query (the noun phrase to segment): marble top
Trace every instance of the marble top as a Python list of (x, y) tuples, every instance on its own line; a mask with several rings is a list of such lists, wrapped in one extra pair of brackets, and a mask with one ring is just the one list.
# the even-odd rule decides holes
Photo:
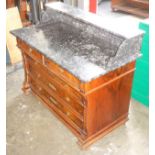
[[(131, 37), (127, 37), (119, 33), (119, 34), (107, 29), (100, 26), (89, 23), (88, 20), (82, 19), (77, 19), (81, 16), (77, 13), (78, 18), (73, 13), (80, 9), (73, 8), (62, 3), (57, 2), (57, 3), (50, 4), (50, 10), (49, 7), (45, 13), (43, 14), (41, 23), (37, 25), (34, 25), (16, 30), (13, 30), (11, 33), (22, 40), (59, 65), (75, 76), (83, 82), (89, 82), (94, 79), (109, 72), (130, 62), (134, 60), (140, 56), (140, 49), (142, 38), (142, 33), (140, 32), (136, 34)], [(80, 10), (81, 14), (90, 14)], [(89, 18), (91, 19), (91, 14)], [(96, 17), (95, 15), (92, 16)]]

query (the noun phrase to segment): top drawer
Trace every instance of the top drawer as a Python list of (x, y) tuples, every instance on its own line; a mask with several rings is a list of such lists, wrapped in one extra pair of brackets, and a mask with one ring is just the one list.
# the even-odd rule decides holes
[(23, 53), (24, 52), (32, 58), (37, 61), (42, 63), (42, 57), (43, 57), (41, 53), (40, 53), (34, 49), (32, 48), (24, 42), (18, 39), (17, 41), (18, 43), (18, 47), (22, 49)]
[(67, 71), (52, 61), (47, 58), (43, 59), (45, 60), (45, 64), (49, 70), (63, 79), (72, 85), (73, 87), (80, 88), (80, 80), (78, 79)]

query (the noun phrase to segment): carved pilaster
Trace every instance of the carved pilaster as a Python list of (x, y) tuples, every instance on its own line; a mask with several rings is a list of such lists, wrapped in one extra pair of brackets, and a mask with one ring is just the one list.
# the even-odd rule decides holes
[(30, 81), (28, 73), (29, 71), (29, 67), (28, 60), (26, 59), (28, 59), (26, 55), (26, 53), (25, 55), (22, 51), (23, 63), (25, 78), (23, 84), (23, 85), (22, 89), (25, 94), (27, 94), (29, 92), (30, 88), (30, 86), (29, 81)]

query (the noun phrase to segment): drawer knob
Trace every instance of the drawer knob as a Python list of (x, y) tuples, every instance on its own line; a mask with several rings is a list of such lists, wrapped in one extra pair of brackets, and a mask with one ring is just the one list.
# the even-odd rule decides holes
[(56, 105), (59, 103), (54, 99), (53, 98), (53, 97), (48, 98), (51, 100), (49, 101), (51, 101)]
[(66, 115), (69, 116), (70, 116), (70, 112), (66, 112)]
[(32, 48), (31, 49), (30, 47), (29, 52), (32, 52)]
[(42, 76), (39, 74), (38, 73), (37, 78), (40, 78)]
[(39, 87), (39, 91), (43, 90), (41, 89), (43, 88)]
[(59, 70), (62, 74), (64, 71), (64, 70), (60, 68)]
[(70, 98), (68, 97), (65, 98), (67, 102), (70, 102)]
[(55, 92), (56, 90), (56, 89), (54, 85), (50, 83), (48, 83), (48, 86), (54, 90)]

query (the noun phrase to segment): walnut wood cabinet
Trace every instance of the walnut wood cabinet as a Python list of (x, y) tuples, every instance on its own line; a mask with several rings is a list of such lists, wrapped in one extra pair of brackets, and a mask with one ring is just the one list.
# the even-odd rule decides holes
[(135, 66), (135, 62), (132, 62), (107, 74), (102, 76), (87, 83), (84, 83), (55, 63), (31, 47), (21, 40), (17, 38), (18, 46), (21, 50), (23, 56), (23, 60), (25, 73), (25, 80), (23, 84), (23, 90), (26, 94), (30, 89), (55, 115), (77, 136), (79, 145), (83, 148), (87, 147), (101, 137), (110, 132), (115, 128), (125, 123), (128, 119), (128, 114), (132, 82)]

